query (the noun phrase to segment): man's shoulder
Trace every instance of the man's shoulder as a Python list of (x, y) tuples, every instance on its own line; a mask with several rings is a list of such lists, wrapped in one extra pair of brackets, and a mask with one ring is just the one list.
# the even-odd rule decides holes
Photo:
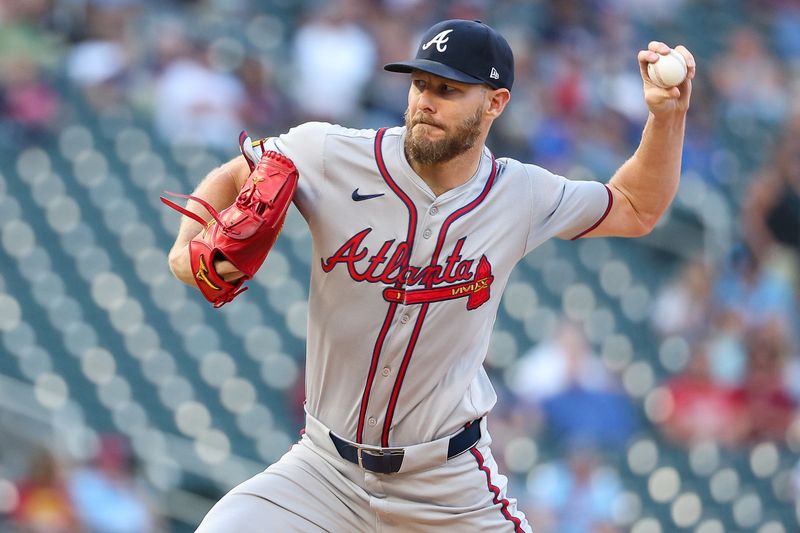
[(498, 164), (502, 166), (505, 172), (516, 173), (524, 175), (531, 179), (546, 176), (552, 176), (553, 173), (542, 167), (532, 163), (526, 163), (510, 157), (499, 157), (497, 160)]
[[(371, 153), (379, 130), (364, 128), (365, 129), (352, 128), (326, 122), (305, 122), (293, 127), (286, 133), (280, 136), (282, 143), (286, 146), (293, 146), (297, 149), (306, 150), (310, 147), (317, 147), (324, 149), (342, 150), (351, 147), (358, 150), (366, 150)], [(401, 139), (404, 128), (400, 127), (383, 128), (384, 134), (382, 143), (390, 142), (397, 142)]]
[[(344, 138), (374, 140), (379, 130), (365, 128), (359, 129), (326, 122), (318, 122), (312, 121), (300, 124), (290, 129), (288, 133), (296, 135), (311, 135), (334, 136)], [(386, 135), (396, 135), (400, 134), (403, 128), (398, 127), (386, 128)]]

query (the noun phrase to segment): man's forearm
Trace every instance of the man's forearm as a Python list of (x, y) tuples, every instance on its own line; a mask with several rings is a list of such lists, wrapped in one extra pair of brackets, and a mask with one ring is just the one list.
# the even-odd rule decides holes
[(609, 183), (628, 199), (643, 227), (652, 229), (671, 203), (678, 189), (685, 129), (685, 111), (663, 116), (656, 116), (651, 113), (644, 128), (640, 144), (633, 156), (618, 170)]
[[(231, 205), (238, 194), (241, 186), (249, 173), (249, 168), (243, 157), (238, 157), (211, 171), (196, 188), (192, 194), (207, 201), (219, 211)], [(169, 263), (171, 271), (180, 280), (190, 285), (194, 285), (194, 278), (191, 270), (188, 251), (188, 243), (202, 231), (203, 227), (197, 222), (186, 216), (182, 216), (177, 237), (169, 253)], [(186, 207), (189, 211), (199, 214), (204, 220), (209, 218), (207, 211), (201, 205), (196, 202), (189, 200)]]

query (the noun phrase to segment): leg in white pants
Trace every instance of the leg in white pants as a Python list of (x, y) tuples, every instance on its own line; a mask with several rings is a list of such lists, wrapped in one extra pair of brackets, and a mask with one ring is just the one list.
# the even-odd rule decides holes
[(195, 533), (267, 533), (271, 532), (288, 533), (371, 533), (376, 531), (375, 516), (369, 509), (369, 498), (363, 489), (351, 481), (313, 450), (313, 446), (305, 437), (275, 464), (231, 490), (211, 509), (198, 528)]
[(516, 507), (516, 501), (506, 494), (507, 479), (499, 473), (489, 447), (490, 439), (487, 434), (478, 446), (438, 467), (404, 474), (376, 474), (365, 471), (318, 447), (306, 436), (274, 465), (236, 487), (219, 501), (202, 522), (196, 533), (444, 533), (457, 532), (530, 533), (531, 529), (524, 516)]

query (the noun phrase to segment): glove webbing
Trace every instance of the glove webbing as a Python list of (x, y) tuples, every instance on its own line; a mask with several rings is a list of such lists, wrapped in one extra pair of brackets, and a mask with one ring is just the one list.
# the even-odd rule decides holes
[[(171, 196), (189, 199), (197, 202), (205, 208), (217, 223), (221, 223), (218, 211), (210, 204), (201, 198), (189, 195), (164, 191), (164, 193)], [(203, 226), (207, 226), (210, 222), (205, 220), (197, 214), (161, 196), (160, 199), (166, 205), (178, 211), (182, 214), (191, 218)]]

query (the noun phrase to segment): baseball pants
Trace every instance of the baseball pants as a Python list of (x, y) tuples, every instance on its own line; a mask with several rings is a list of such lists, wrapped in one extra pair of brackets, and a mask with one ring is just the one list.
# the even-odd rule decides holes
[(345, 460), (338, 455), (328, 437), (315, 434), (313, 440), (307, 433), (278, 462), (231, 490), (208, 513), (195, 533), (421, 533), (454, 532), (531, 533), (531, 528), (515, 501), (506, 495), (507, 478), (499, 473), (490, 450), (491, 437), (485, 431), (474, 448), (433, 468), (390, 474), (375, 474)]

